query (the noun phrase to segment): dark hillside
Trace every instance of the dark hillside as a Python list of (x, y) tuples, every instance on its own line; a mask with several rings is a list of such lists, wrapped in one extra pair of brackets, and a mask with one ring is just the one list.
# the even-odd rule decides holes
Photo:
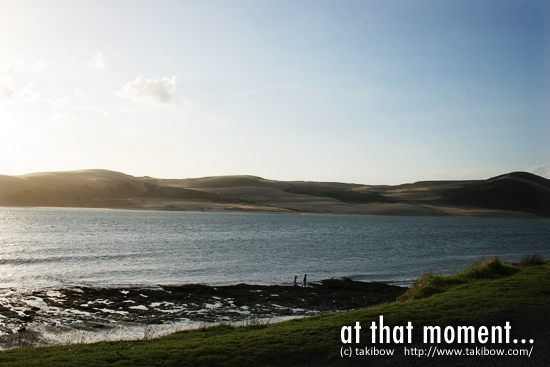
[(441, 202), (453, 205), (482, 207), (492, 209), (508, 210), (532, 213), (544, 217), (550, 217), (550, 181), (539, 176), (524, 172), (516, 172), (499, 176), (483, 181), (470, 183), (461, 188), (446, 190), (442, 190), (440, 193), (442, 197)]
[(322, 183), (289, 183), (289, 187), (283, 189), (284, 192), (295, 194), (323, 197), (327, 197), (339, 200), (346, 203), (393, 203), (398, 201), (382, 195), (376, 192), (367, 192), (357, 191), (349, 189), (336, 187), (332, 185), (325, 185)]
[[(0, 205), (11, 206), (45, 206), (174, 210), (247, 210), (291, 212), (349, 213), (356, 214), (411, 215), (411, 210), (418, 215), (455, 215), (469, 211), (476, 215), (481, 211), (509, 211), (505, 215), (519, 215), (550, 217), (550, 180), (525, 172), (513, 172), (485, 180), (471, 181), (425, 181), (393, 186), (383, 185), (373, 186), (337, 182), (279, 181), (244, 175), (180, 179), (159, 179), (148, 177), (137, 177), (107, 170), (83, 170), (79, 171), (34, 173), (18, 176), (0, 175)], [(504, 215), (501, 213), (482, 213), (486, 215)]]

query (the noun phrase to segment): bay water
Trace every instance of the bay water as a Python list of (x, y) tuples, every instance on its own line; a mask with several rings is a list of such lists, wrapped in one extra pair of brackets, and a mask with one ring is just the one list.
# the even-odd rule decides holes
[(519, 260), (523, 254), (537, 254), (550, 258), (550, 221), (543, 219), (511, 219), (436, 217), (410, 217), (355, 215), (175, 212), (60, 208), (25, 208), (1, 207), (0, 212), (0, 289), (15, 289), (22, 291), (85, 285), (106, 287), (167, 285), (194, 283), (217, 285), (241, 283), (260, 284), (292, 284), (296, 274), (301, 282), (305, 273), (311, 282), (330, 278), (348, 277), (355, 280), (408, 284), (426, 272), (449, 274), (465, 269), (479, 259), (499, 256), (505, 260)]

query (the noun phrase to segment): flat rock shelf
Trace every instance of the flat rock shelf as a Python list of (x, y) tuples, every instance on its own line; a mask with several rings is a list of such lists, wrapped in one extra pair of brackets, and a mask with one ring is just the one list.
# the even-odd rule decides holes
[[(0, 345), (7, 349), (16, 342), (21, 346), (21, 339), (40, 339), (46, 328), (66, 328), (95, 331), (112, 328), (122, 324), (149, 325), (188, 323), (245, 322), (249, 320), (264, 320), (308, 316), (324, 313), (349, 311), (396, 300), (408, 288), (376, 282), (360, 282), (345, 278), (327, 280), (302, 286), (240, 284), (223, 286), (212, 286), (196, 284), (173, 286), (159, 286), (155, 288), (104, 288), (76, 287), (64, 289), (34, 291), (26, 294), (15, 293), (0, 300)], [(31, 345), (51, 343), (34, 343), (30, 340)]]

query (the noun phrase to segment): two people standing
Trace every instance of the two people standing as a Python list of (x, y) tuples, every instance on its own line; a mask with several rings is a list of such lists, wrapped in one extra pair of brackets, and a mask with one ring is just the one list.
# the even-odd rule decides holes
[[(305, 274), (303, 280), (303, 287), (306, 287), (307, 285), (307, 274)], [(295, 274), (294, 281), (294, 286), (295, 286), (299, 285), (297, 284), (297, 280), (298, 276), (296, 275)]]

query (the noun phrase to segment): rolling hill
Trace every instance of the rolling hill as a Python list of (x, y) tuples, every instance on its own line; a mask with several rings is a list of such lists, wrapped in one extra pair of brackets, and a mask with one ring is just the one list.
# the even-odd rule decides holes
[(78, 171), (34, 173), (17, 176), (0, 175), (0, 206), (39, 206), (173, 210), (218, 211), (225, 210), (242, 211), (361, 214), (474, 216), (501, 217), (550, 217), (550, 180), (525, 172), (513, 172), (484, 180), (462, 181), (427, 181), (393, 186), (381, 185), (377, 186), (331, 182), (277, 181), (254, 176), (224, 176), (184, 179), (160, 179), (149, 177), (136, 177), (108, 170), (82, 170)]

